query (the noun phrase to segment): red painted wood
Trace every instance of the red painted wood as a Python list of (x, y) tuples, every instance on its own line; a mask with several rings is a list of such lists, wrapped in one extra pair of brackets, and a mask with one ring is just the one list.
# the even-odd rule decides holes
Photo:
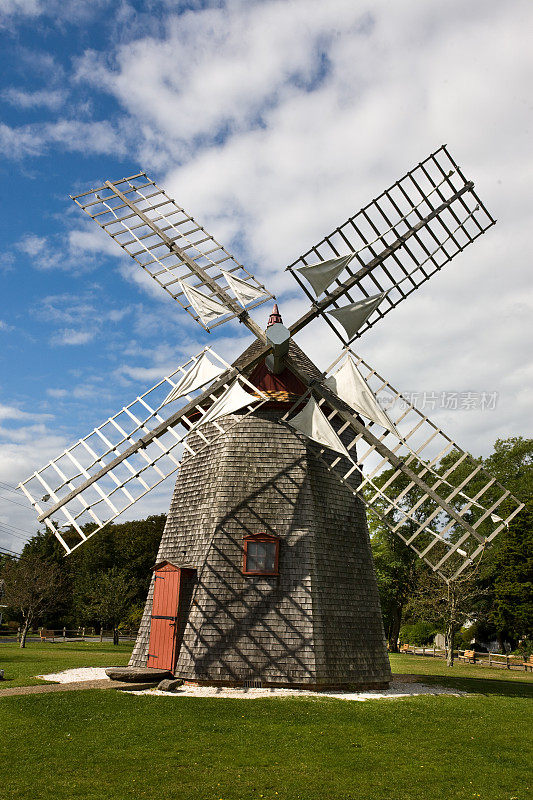
[(275, 375), (270, 372), (266, 366), (265, 362), (261, 362), (252, 373), (249, 378), (250, 382), (257, 387), (265, 392), (285, 392), (290, 395), (294, 395), (297, 397), (303, 394), (306, 388), (302, 382), (286, 367), (279, 375)]
[[(175, 666), (176, 654), (176, 642), (179, 600), (180, 570), (172, 565), (166, 564), (156, 569), (154, 579), (154, 591), (149, 646), (148, 666), (173, 671)], [(170, 617), (173, 619), (160, 619), (156, 617)]]

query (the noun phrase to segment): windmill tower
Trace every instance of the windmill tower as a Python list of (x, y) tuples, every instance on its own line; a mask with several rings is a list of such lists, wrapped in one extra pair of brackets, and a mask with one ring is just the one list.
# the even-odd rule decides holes
[[(447, 582), (453, 582), (481, 558), (485, 548), (522, 507), (520, 502), (352, 350), (351, 344), (495, 223), (443, 145), (288, 268), (310, 300), (310, 309), (286, 329), (276, 305), (265, 332), (249, 314), (273, 295), (144, 173), (105, 185), (73, 199), (207, 330), (235, 318), (257, 338), (232, 366), (208, 347), (19, 485), (68, 554), (174, 472), (179, 473), (131, 665), (169, 670), (184, 678), (212, 683), (321, 686), (384, 685), (390, 677), (365, 514), (365, 506)], [(342, 351), (324, 375), (299, 348), (292, 337), (318, 317), (327, 322), (342, 342)], [(65, 519), (61, 526), (54, 520), (59, 511)]]

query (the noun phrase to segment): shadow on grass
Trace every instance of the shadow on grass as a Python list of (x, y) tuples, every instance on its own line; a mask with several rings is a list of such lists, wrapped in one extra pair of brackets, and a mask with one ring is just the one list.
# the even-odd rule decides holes
[(508, 681), (496, 679), (491, 679), (470, 677), (436, 676), (425, 675), (418, 678), (424, 683), (431, 685), (439, 685), (471, 693), (487, 695), (495, 695), (511, 697), (533, 698), (533, 685), (519, 681)]

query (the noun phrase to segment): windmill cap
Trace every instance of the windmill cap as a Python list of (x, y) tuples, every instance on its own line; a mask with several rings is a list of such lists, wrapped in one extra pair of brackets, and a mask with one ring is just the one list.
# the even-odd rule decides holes
[(267, 328), (275, 324), (282, 324), (282, 318), (278, 308), (277, 302), (273, 307), (272, 313), (270, 314), (269, 319), (267, 324)]

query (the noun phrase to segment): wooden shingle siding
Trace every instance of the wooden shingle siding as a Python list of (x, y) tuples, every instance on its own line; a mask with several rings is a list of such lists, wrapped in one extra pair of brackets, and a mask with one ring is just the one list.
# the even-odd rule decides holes
[[(175, 672), (184, 679), (239, 683), (255, 675), (265, 683), (323, 685), (387, 683), (390, 675), (364, 506), (333, 477), (291, 429), (277, 422), (283, 411), (259, 410), (204, 452), (184, 461), (176, 486), (157, 560), (167, 559), (176, 564), (196, 567), (197, 577)], [(243, 536), (262, 531), (280, 536), (279, 576), (248, 576), (242, 574)], [(153, 586), (151, 586), (139, 634), (130, 663), (138, 667), (146, 665)]]

